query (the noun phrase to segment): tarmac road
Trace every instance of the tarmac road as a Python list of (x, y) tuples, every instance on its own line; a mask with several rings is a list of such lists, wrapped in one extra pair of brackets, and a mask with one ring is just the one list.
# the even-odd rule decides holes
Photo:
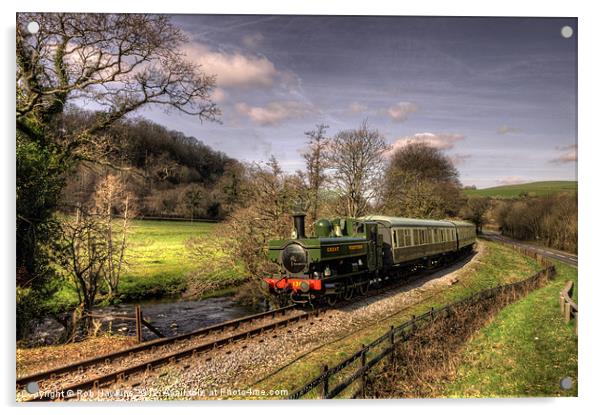
[(505, 243), (517, 245), (534, 251), (545, 257), (556, 260), (573, 267), (578, 268), (578, 257), (577, 255), (549, 248), (523, 242), (489, 231), (484, 231), (479, 237), (490, 240)]

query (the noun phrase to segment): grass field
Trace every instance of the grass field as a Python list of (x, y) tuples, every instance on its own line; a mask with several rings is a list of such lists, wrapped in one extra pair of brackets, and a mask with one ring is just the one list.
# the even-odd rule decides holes
[[(135, 220), (132, 227), (126, 255), (128, 266), (121, 278), (119, 289), (121, 301), (136, 301), (146, 299), (168, 297), (178, 295), (186, 289), (188, 274), (195, 269), (195, 264), (186, 247), (186, 243), (189, 239), (197, 237), (209, 237), (217, 224), (211, 223), (144, 220)], [(57, 294), (54, 300), (59, 308), (77, 304), (77, 295), (71, 287), (65, 286)], [(220, 277), (232, 279), (233, 284), (237, 282), (236, 278), (242, 277), (241, 268), (224, 271)]]
[(505, 198), (514, 198), (525, 193), (530, 196), (544, 196), (563, 192), (568, 193), (573, 193), (577, 191), (577, 181), (542, 181), (540, 182), (536, 182), (513, 185), (501, 186), (482, 189), (471, 190), (467, 189), (463, 192), (470, 197), (482, 197)]
[(215, 223), (167, 221), (142, 220), (135, 220), (133, 226), (129, 241), (129, 248), (127, 253), (128, 269), (122, 278), (119, 290), (124, 300), (134, 300), (140, 298), (173, 296), (181, 292), (186, 288), (186, 275), (194, 269), (194, 263), (186, 248), (186, 241), (192, 238), (208, 236), (215, 227)]
[(486, 250), (478, 262), (468, 267), (460, 278), (461, 283), (446, 287), (425, 301), (407, 309), (391, 318), (383, 320), (352, 335), (325, 345), (302, 357), (279, 372), (261, 381), (252, 387), (267, 389), (286, 389), (293, 390), (308, 381), (319, 373), (324, 364), (332, 367), (358, 350), (362, 344), (368, 344), (383, 334), (393, 325), (398, 325), (410, 319), (412, 315), (418, 315), (427, 311), (432, 307), (438, 307), (466, 297), (475, 292), (498, 285), (523, 279), (535, 273), (540, 267), (533, 259), (525, 257), (505, 246), (496, 243), (481, 241)]
[[(461, 397), (566, 396), (577, 396), (577, 337), (574, 333), (574, 323), (566, 325), (559, 310), (558, 293), (568, 279), (575, 282), (574, 298), (576, 298), (577, 269), (555, 262), (558, 274), (553, 282), (529, 294), (524, 298), (504, 308), (489, 325), (480, 330), (468, 344), (462, 354), (463, 363), (459, 368), (456, 379), (447, 386), (444, 396)], [(559, 386), (560, 380), (567, 376), (572, 378), (576, 386), (570, 390), (562, 390)]]

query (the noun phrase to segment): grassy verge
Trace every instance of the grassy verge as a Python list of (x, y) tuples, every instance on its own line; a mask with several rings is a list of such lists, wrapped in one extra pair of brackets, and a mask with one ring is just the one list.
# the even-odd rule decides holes
[(558, 294), (567, 280), (573, 280), (575, 284), (573, 297), (577, 299), (577, 269), (555, 262), (558, 274), (553, 282), (531, 293), (524, 298), (504, 308), (491, 323), (479, 331), (462, 352), (462, 363), (457, 372), (457, 378), (446, 387), (443, 396), (464, 397), (564, 396), (577, 396), (577, 387), (567, 390), (560, 389), (560, 380), (565, 377), (571, 377), (576, 384), (577, 376), (577, 338), (574, 332), (574, 322), (566, 326), (559, 311)]
[[(120, 281), (119, 292), (121, 301), (128, 302), (149, 299), (170, 297), (179, 295), (187, 289), (191, 272), (195, 270), (198, 266), (186, 247), (186, 242), (193, 238), (210, 239), (217, 224), (211, 223), (141, 220), (134, 220), (129, 239), (129, 245), (126, 255), (128, 266)], [(195, 278), (202, 278), (217, 279), (223, 282), (220, 292), (230, 293), (222, 287), (241, 283), (237, 279), (243, 274), (240, 267), (233, 267), (227, 270), (221, 270), (211, 275), (196, 274)], [(65, 283), (52, 300), (57, 309), (66, 308), (76, 305), (78, 301), (76, 292), (70, 284)], [(204, 295), (211, 296), (212, 292)]]
[(439, 307), (470, 295), (475, 292), (498, 285), (523, 279), (535, 273), (540, 267), (533, 259), (525, 257), (505, 246), (490, 242), (480, 241), (485, 251), (478, 261), (474, 261), (459, 272), (460, 283), (436, 291), (424, 293), (424, 301), (388, 319), (384, 319), (380, 322), (364, 329), (338, 341), (327, 344), (302, 357), (288, 366), (258, 383), (255, 387), (266, 389), (288, 389), (292, 391), (308, 381), (319, 373), (324, 364), (331, 366), (335, 365), (358, 350), (362, 344), (367, 344), (380, 336), (388, 330), (391, 325), (397, 325), (409, 319), (413, 315), (417, 315), (427, 311), (432, 307)]

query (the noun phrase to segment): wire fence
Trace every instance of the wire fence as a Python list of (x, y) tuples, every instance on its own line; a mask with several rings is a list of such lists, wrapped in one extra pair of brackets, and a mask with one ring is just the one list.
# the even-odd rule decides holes
[(314, 398), (331, 399), (341, 395), (345, 391), (354, 385), (351, 397), (363, 396), (366, 386), (368, 374), (381, 362), (386, 359), (393, 361), (393, 352), (399, 344), (408, 340), (413, 333), (441, 318), (448, 318), (461, 309), (474, 306), (480, 302), (493, 298), (499, 295), (506, 295), (512, 302), (523, 294), (541, 286), (555, 276), (556, 269), (548, 260), (536, 253), (520, 247), (513, 247), (518, 251), (537, 260), (544, 268), (528, 278), (512, 283), (498, 286), (477, 292), (470, 296), (437, 309), (433, 308), (429, 311), (418, 316), (414, 316), (409, 320), (397, 326), (392, 326), (388, 332), (367, 345), (363, 345), (356, 353), (332, 367), (324, 366), (320, 374), (289, 395), (287, 399)]

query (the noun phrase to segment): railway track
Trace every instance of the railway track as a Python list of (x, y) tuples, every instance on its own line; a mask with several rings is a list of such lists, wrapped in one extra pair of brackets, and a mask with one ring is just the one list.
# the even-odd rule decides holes
[[(230, 344), (244, 341), (323, 314), (330, 308), (326, 306), (305, 311), (294, 304), (285, 307), (233, 320), (173, 337), (159, 339), (143, 343), (136, 346), (71, 364), (18, 378), (16, 383), (18, 397), (20, 393), (22, 401), (33, 401), (66, 400), (75, 398), (83, 391), (105, 388), (114, 384), (125, 382), (134, 375), (151, 372), (165, 365), (179, 362), (185, 359), (199, 357), (203, 354)], [(374, 297), (390, 290), (398, 288), (450, 266), (449, 262), (432, 269), (414, 271), (405, 278), (369, 291), (363, 298)], [(32, 382), (36, 383), (39, 393), (29, 394), (23, 389)], [(358, 299), (340, 301), (336, 307), (343, 306)], [(471, 256), (466, 254), (453, 263), (457, 263)], [(134, 388), (138, 383), (127, 382)]]
[(308, 311), (300, 310), (295, 304), (277, 309), (229, 321), (170, 338), (163, 338), (143, 343), (136, 346), (71, 364), (18, 378), (16, 382), (17, 392), (26, 393), (23, 389), (34, 381), (39, 389), (38, 393), (24, 397), (24, 400), (39, 400), (70, 399), (75, 392), (103, 387), (125, 380), (131, 375), (153, 370), (166, 364), (176, 362), (189, 357), (193, 357), (229, 344), (254, 337), (262, 334), (317, 315), (322, 311), (318, 309)]

